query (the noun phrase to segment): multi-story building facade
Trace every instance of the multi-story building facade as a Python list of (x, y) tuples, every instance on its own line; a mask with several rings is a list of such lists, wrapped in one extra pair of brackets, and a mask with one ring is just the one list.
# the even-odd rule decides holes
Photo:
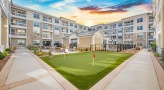
[(8, 39), (9, 31), (9, 27), (10, 13), (10, 0), (0, 0), (0, 51), (4, 51), (5, 48), (9, 46), (9, 37)]
[(103, 30), (105, 34), (105, 38), (107, 39), (107, 44), (136, 44), (138, 46), (149, 47), (152, 41), (153, 43), (155, 39), (154, 37), (155, 29), (153, 27), (153, 21), (154, 21), (153, 17), (151, 13), (144, 13), (146, 14), (142, 14), (125, 18), (117, 22), (112, 22), (112, 23), (96, 25), (91, 27), (93, 31), (94, 30), (99, 30), (99, 29)]
[(12, 5), (11, 8), (11, 29), (10, 36), (11, 40), (10, 41), (12, 46), (24, 46), (33, 45), (48, 46), (57, 45), (60, 43), (62, 43), (62, 37), (63, 37), (66, 35), (72, 34), (71, 33), (79, 30), (80, 31), (87, 31), (88, 29), (88, 27), (83, 25), (78, 24), (74, 21), (61, 17), (59, 18), (31, 9), (21, 6), (16, 5)]
[(164, 47), (164, 1), (162, 0), (153, 0), (153, 14), (155, 18), (154, 22), (154, 26), (156, 29), (156, 40), (157, 48), (157, 52), (161, 53), (161, 52)]

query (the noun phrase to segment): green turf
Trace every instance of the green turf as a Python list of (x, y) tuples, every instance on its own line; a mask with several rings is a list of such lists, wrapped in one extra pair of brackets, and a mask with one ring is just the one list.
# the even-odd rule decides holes
[[(41, 57), (41, 59), (42, 59), (56, 70), (63, 76), (79, 89), (82, 90), (87, 90), (90, 88), (100, 80), (106, 75), (123, 62), (131, 56), (132, 56), (132, 54), (115, 52), (87, 52), (87, 53), (69, 54), (66, 55), (64, 61), (64, 55), (58, 55), (54, 56), (51, 58), (45, 57)], [(93, 58), (92, 57), (94, 53), (95, 54), (96, 54), (95, 63), (94, 67), (92, 62), (93, 60)]]

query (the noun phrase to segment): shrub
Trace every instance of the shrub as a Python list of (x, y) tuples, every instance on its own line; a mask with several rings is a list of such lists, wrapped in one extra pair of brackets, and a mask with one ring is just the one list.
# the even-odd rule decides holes
[(5, 54), (1, 52), (0, 53), (0, 59), (1, 59), (5, 58)]
[(88, 51), (88, 48), (84, 49), (87, 51)]
[(41, 49), (38, 54), (40, 56), (42, 56), (43, 53)]
[(10, 48), (8, 48), (6, 49), (4, 50), (10, 52)]
[(9, 51), (5, 51), (3, 54), (5, 55), (5, 58), (9, 53)]
[(154, 42), (152, 42), (151, 45), (153, 51), (156, 51), (156, 43)]

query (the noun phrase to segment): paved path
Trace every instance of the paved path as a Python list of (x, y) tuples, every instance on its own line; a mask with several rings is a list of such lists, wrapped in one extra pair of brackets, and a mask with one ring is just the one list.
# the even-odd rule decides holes
[(109, 83), (105, 89), (106, 90), (160, 90), (160, 89), (156, 74), (151, 57), (151, 53), (149, 51), (148, 53), (146, 49), (145, 49), (138, 53), (138, 54), (119, 74)]
[[(0, 90), (9, 90), (7, 89), (14, 90), (62, 90), (67, 89), (64, 87), (68, 87), (68, 89), (70, 89), (69, 86), (72, 87), (70, 83), (66, 80), (59, 74), (54, 70), (52, 70), (52, 68), (47, 65), (33, 54), (28, 50), (24, 48), (18, 48), (15, 53), (15, 55), (12, 55), (13, 60), (9, 60), (9, 61), (6, 66), (7, 67), (4, 67), (5, 70), (0, 73), (0, 77), (1, 76), (4, 78), (0, 78), (1, 82), (0, 86)], [(61, 84), (64, 82), (65, 85), (65, 86)], [(6, 77), (2, 75), (6, 74)], [(5, 78), (6, 78), (6, 80), (2, 80)], [(75, 89), (77, 88), (72, 88)], [(62, 82), (60, 81), (64, 81)], [(6, 72), (7, 71), (9, 72)]]

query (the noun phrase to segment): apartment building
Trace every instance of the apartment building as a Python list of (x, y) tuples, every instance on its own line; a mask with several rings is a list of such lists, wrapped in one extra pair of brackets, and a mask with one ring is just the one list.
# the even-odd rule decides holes
[(158, 53), (162, 53), (161, 52), (164, 47), (164, 1), (162, 0), (153, 0), (153, 14), (155, 18), (154, 22), (154, 26), (156, 29), (156, 37), (157, 51)]
[(154, 21), (153, 17), (151, 13), (144, 13), (146, 14), (142, 14), (125, 18), (119, 21), (106, 24), (103, 24), (92, 26), (92, 30), (103, 30), (105, 34), (106, 42), (104, 43), (109, 44), (134, 44), (138, 46), (147, 47), (149, 47), (152, 41), (153, 43), (155, 39), (154, 35), (155, 33), (155, 29), (153, 27), (153, 21)]
[(9, 33), (9, 27), (10, 13), (10, 2), (12, 1), (8, 0), (0, 0), (0, 50), (1, 52), (4, 51), (5, 48), (8, 47), (9, 47), (9, 39), (8, 37)]
[(11, 45), (16, 46), (27, 46), (29, 45), (52, 46), (54, 45), (59, 46), (60, 43), (63, 43), (62, 38), (66, 35), (68, 35), (72, 33), (72, 32), (81, 31), (87, 31), (88, 29), (88, 27), (83, 25), (77, 24), (75, 21), (61, 17), (57, 17), (46, 14), (32, 9), (21, 6), (16, 5), (12, 5), (11, 8), (11, 27), (10, 38)]

